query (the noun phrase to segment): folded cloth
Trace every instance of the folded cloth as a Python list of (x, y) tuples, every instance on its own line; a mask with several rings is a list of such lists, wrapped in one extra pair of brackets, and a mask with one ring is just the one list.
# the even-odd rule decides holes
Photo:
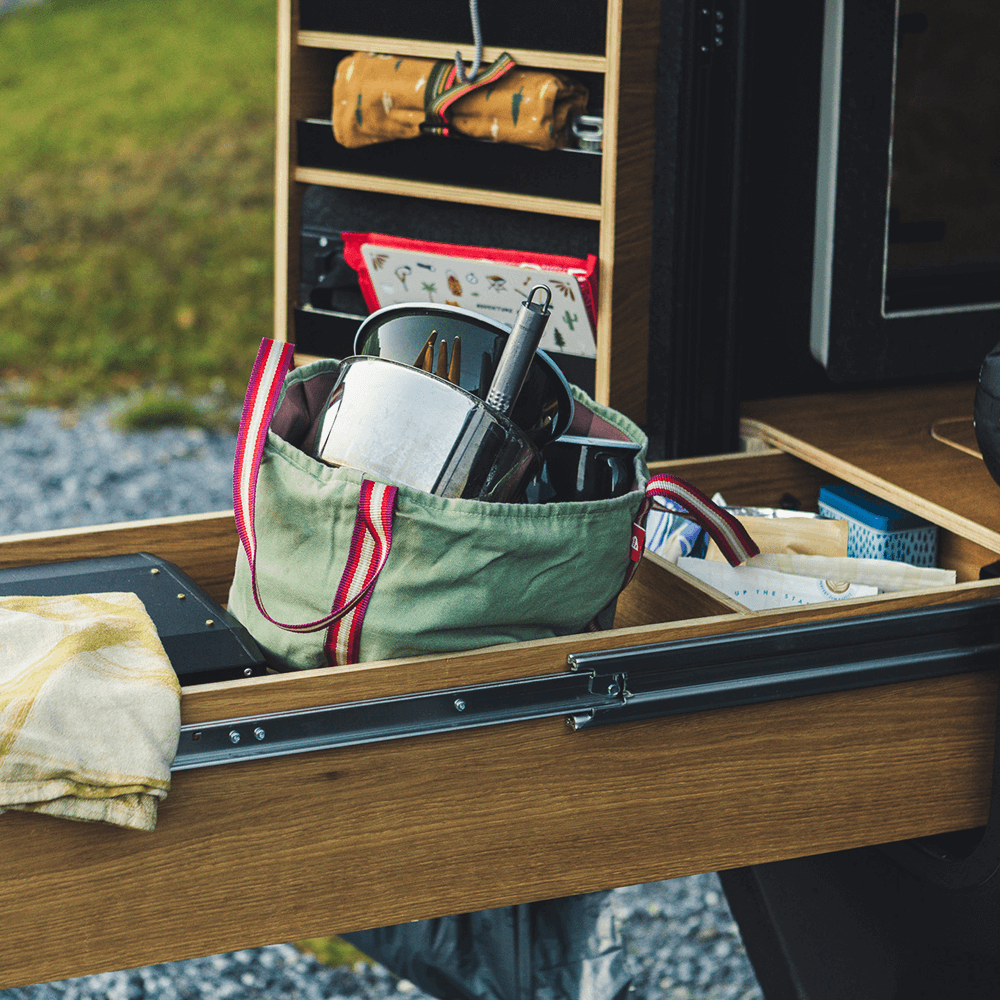
[(0, 597), (0, 811), (22, 810), (84, 821), (102, 821), (134, 829), (153, 830), (159, 804), (170, 788), (170, 767), (178, 746), (180, 723), (180, 685), (140, 599), (130, 592), (51, 597)]
[(586, 87), (555, 72), (519, 68), (506, 53), (481, 71), (468, 85), (457, 82), (454, 62), (357, 52), (340, 60), (334, 77), (332, 119), (335, 139), (349, 149), (392, 140), (414, 138), (426, 131), (447, 135), (454, 131), (470, 137), (548, 150), (565, 146), (568, 119), (585, 112), (589, 96)]

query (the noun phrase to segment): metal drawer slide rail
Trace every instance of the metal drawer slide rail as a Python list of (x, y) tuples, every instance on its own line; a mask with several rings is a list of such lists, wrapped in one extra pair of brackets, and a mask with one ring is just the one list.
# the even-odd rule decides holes
[(596, 707), (589, 674), (557, 674), (492, 684), (476, 685), (380, 699), (182, 726), (178, 752), (173, 764), (174, 771), (247, 760), (459, 730), (582, 712)]
[(569, 656), (571, 669), (593, 673), (597, 679), (621, 674), (627, 680), (624, 714), (597, 708), (588, 725), (639, 720), (922, 679), (1000, 667), (1000, 598), (808, 624), (721, 635), (707, 638)]
[(791, 627), (780, 627), (644, 646), (570, 655), (565, 673), (286, 712), (245, 717), (183, 726), (174, 771), (234, 762), (558, 716), (578, 730), (599, 726), (988, 669), (1000, 667), (1000, 603), (999, 599), (892, 612)]

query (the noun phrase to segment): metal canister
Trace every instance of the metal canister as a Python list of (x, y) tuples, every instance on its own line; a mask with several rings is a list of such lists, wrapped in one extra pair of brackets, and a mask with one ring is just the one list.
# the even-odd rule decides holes
[(541, 460), (537, 448), (519, 427), (475, 396), (443, 378), (400, 362), (360, 355), (343, 361), (317, 435), (316, 457), (330, 465), (355, 468), (376, 479), (408, 486), (443, 497), (476, 499), (493, 502), (519, 502), (530, 479), (539, 471)]

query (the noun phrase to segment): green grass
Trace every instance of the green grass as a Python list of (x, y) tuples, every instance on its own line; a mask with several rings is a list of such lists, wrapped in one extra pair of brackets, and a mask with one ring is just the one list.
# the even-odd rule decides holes
[(0, 427), (15, 427), (20, 425), (24, 422), (26, 415), (24, 409), (15, 403), (0, 398)]
[[(232, 419), (231, 401), (241, 399), (260, 338), (270, 335), (272, 312), (275, 0), (55, 0), (0, 19), (0, 426), (22, 421), (24, 404), (42, 401), (73, 405), (110, 394), (127, 394), (119, 425), (141, 429), (173, 424), (218, 425)], [(299, 943), (329, 965), (369, 960), (337, 937)]]
[(330, 967), (353, 966), (359, 961), (371, 965), (371, 960), (347, 942), (338, 937), (308, 939), (297, 943), (298, 948), (313, 955), (322, 963)]
[(274, 0), (116, 0), (55, 0), (49, 5), (25, 9), (0, 21), (0, 251), (0, 379), (18, 386), (19, 401), (72, 404), (140, 387), (203, 394), (219, 387), (232, 399), (242, 395), (257, 344), (271, 332), (273, 232)]
[(124, 398), (113, 419), (115, 426), (122, 430), (153, 430), (168, 426), (200, 427), (221, 431), (236, 431), (239, 425), (240, 409), (227, 394), (222, 380), (217, 379), (212, 392), (198, 395), (186, 394), (176, 386), (165, 388), (157, 386), (141, 391), (133, 391)]

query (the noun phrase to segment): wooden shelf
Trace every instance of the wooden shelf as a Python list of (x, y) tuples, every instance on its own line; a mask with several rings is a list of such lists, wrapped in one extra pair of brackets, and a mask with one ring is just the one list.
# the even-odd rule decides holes
[[(153, 835), (20, 813), (0, 816), (4, 863), (0, 884), (0, 989), (425, 918), (896, 841), (984, 824), (989, 816), (997, 698), (996, 671), (982, 671), (622, 723), (573, 733), (560, 716), (176, 772)], [(475, 650), (288, 673), (184, 688), (180, 707), (185, 725), (311, 709), (566, 673), (568, 655), (777, 629), (785, 632), (905, 608), (925, 608), (994, 597), (1000, 581), (791, 609), (729, 614), (716, 598), (652, 559), (644, 559), (618, 610), (637, 619), (630, 627)], [(228, 593), (238, 544), (232, 513), (12, 537), (0, 542), (0, 566), (148, 551), (164, 555), (214, 593)], [(670, 470), (701, 489), (722, 489), (731, 501), (775, 504), (785, 492), (814, 497), (826, 476), (787, 454), (669, 462)], [(629, 795), (610, 782), (594, 794), (593, 761), (629, 776)], [(636, 850), (607, 851), (607, 830), (619, 831)], [(100, 933), (81, 933), (82, 920)]]
[(296, 166), (293, 177), (298, 183), (323, 185), (362, 191), (370, 191), (444, 201), (598, 221), (602, 218), (600, 204), (506, 193), (497, 191), (437, 184), (365, 174)]
[[(580, 9), (581, 18), (600, 9), (603, 43), (572, 42), (573, 52), (492, 46), (484, 49), (484, 60), (493, 60), (505, 50), (521, 65), (589, 75), (600, 84), (603, 119), (603, 144), (598, 195), (586, 202), (578, 189), (542, 187), (528, 195), (495, 190), (481, 177), (476, 187), (466, 186), (464, 178), (420, 171), (418, 180), (385, 175), (407, 171), (342, 162), (304, 166), (299, 158), (297, 122), (329, 116), (334, 54), (353, 51), (377, 51), (437, 59), (452, 59), (456, 50), (471, 56), (469, 43), (427, 39), (410, 31), (407, 37), (318, 29), (369, 25), (381, 32), (383, 22), (367, 18), (351, 19), (323, 7), (323, 19), (302, 30), (298, 0), (279, 0), (276, 219), (275, 333), (280, 339), (293, 334), (300, 275), (301, 205), (309, 184), (371, 195), (378, 194), (514, 213), (526, 224), (536, 214), (539, 239), (548, 232), (547, 219), (560, 219), (562, 224), (598, 224), (595, 252), (599, 259), (599, 288), (593, 390), (596, 399), (621, 411), (641, 425), (647, 422), (649, 307), (652, 242), (652, 199), (660, 0), (609, 0)], [(530, 47), (536, 35), (497, 31), (489, 36), (494, 41), (504, 34)], [(467, 243), (477, 243), (475, 228), (470, 226)], [(549, 19), (562, 16), (552, 7)]]
[[(456, 49), (469, 59), (473, 48), (466, 42), (453, 43), (405, 39), (394, 37), (347, 34), (300, 30), (297, 34), (297, 42), (301, 47), (353, 51), (383, 52), (401, 55), (439, 59), (453, 59)], [(505, 51), (521, 66), (546, 68), (554, 70), (605, 73), (607, 68), (607, 60), (605, 56), (509, 48), (483, 47), (483, 63), (493, 62)]]

